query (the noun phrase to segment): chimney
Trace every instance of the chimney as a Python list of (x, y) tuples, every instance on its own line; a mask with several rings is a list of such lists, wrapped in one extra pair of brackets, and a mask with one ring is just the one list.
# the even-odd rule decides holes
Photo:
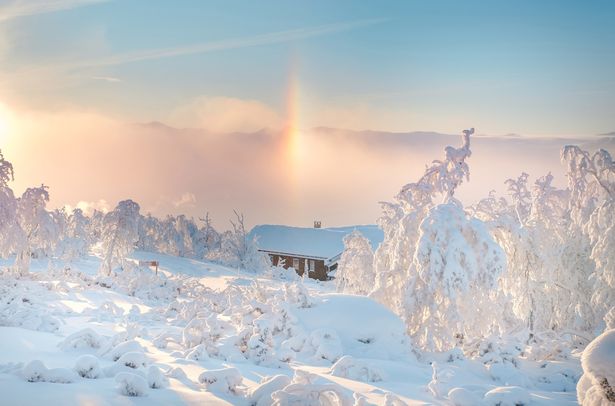
[(321, 227), (321, 221), (319, 220), (314, 220), (314, 228), (316, 229), (320, 229)]

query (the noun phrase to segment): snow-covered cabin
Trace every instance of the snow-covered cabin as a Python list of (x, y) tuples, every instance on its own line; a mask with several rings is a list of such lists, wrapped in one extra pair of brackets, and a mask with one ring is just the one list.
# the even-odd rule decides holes
[(365, 225), (329, 228), (307, 228), (278, 225), (258, 225), (251, 230), (250, 236), (255, 238), (260, 251), (269, 255), (273, 265), (283, 264), (285, 268), (293, 267), (300, 276), (307, 270), (310, 278), (321, 280), (330, 279), (330, 274), (337, 269), (338, 262), (344, 249), (343, 237), (355, 230), (359, 230), (364, 236), (370, 240), (373, 249), (376, 249), (383, 239), (383, 231), (374, 225)]

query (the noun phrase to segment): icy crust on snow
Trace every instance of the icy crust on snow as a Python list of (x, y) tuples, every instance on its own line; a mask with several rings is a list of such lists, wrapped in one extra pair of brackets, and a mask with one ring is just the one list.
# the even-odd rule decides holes
[(602, 405), (615, 404), (615, 329), (611, 329), (606, 331), (591, 342), (584, 350), (582, 356), (582, 367), (584, 373), (577, 386), (577, 393), (579, 403), (585, 406), (597, 406)]
[(144, 401), (155, 404), (202, 404), (277, 405), (295, 404), (366, 405), (405, 405), (414, 401), (431, 403), (482, 404), (531, 399), (531, 404), (565, 403), (575, 400), (574, 389), (581, 370), (577, 361), (568, 356), (552, 361), (533, 361), (527, 348), (512, 343), (484, 340), (471, 355), (455, 350), (444, 353), (415, 353), (401, 320), (386, 308), (367, 297), (332, 293), (333, 285), (315, 281), (260, 278), (220, 266), (165, 256), (158, 279), (146, 269), (136, 291), (133, 272), (102, 278), (95, 275), (96, 261), (74, 264), (70, 272), (47, 270), (47, 265), (33, 260), (33, 272), (20, 276), (0, 272), (0, 285), (8, 298), (18, 295), (27, 299), (19, 304), (37, 315), (46, 314), (58, 320), (58, 329), (51, 333), (15, 323), (0, 328), (3, 345), (0, 355), (0, 389), (11, 403), (37, 404), (37, 399), (69, 405), (83, 403), (76, 394), (86, 393), (94, 403), (109, 404)]

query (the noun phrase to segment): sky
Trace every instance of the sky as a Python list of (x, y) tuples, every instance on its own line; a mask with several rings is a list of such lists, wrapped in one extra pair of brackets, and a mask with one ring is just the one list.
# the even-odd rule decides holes
[[(557, 154), (563, 138), (611, 147), (610, 138), (597, 136), (615, 131), (615, 5), (612, 1), (377, 1), (273, 1), (41, 0), (0, 0), (0, 149), (15, 167), (14, 189), (20, 194), (27, 186), (49, 184), (53, 206), (112, 208), (119, 199), (134, 198), (143, 210), (160, 216), (182, 212), (195, 216), (209, 212), (223, 226), (234, 208), (244, 212), (249, 222), (306, 225), (318, 217), (326, 225), (373, 223), (379, 214), (378, 201), (390, 199), (403, 184), (413, 180), (447, 143), (457, 144), (457, 136), (424, 138), (414, 143), (410, 133), (419, 131), (458, 134), (463, 128), (476, 127), (478, 133), (501, 141), (477, 141), (483, 156), (474, 155), (473, 182), (466, 193), (468, 202), (501, 187), (504, 179), (530, 167), (540, 176), (550, 170), (561, 174)], [(388, 142), (390, 133), (401, 133), (399, 142)], [(533, 153), (548, 148), (549, 158)], [(341, 131), (323, 131), (323, 126)]]

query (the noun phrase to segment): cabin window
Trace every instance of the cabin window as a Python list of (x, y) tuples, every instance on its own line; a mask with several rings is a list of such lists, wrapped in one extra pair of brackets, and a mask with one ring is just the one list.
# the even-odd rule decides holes
[(309, 271), (315, 271), (315, 260), (309, 260)]
[(292, 263), (293, 267), (295, 270), (299, 270), (299, 259), (297, 258), (293, 258), (293, 262)]

